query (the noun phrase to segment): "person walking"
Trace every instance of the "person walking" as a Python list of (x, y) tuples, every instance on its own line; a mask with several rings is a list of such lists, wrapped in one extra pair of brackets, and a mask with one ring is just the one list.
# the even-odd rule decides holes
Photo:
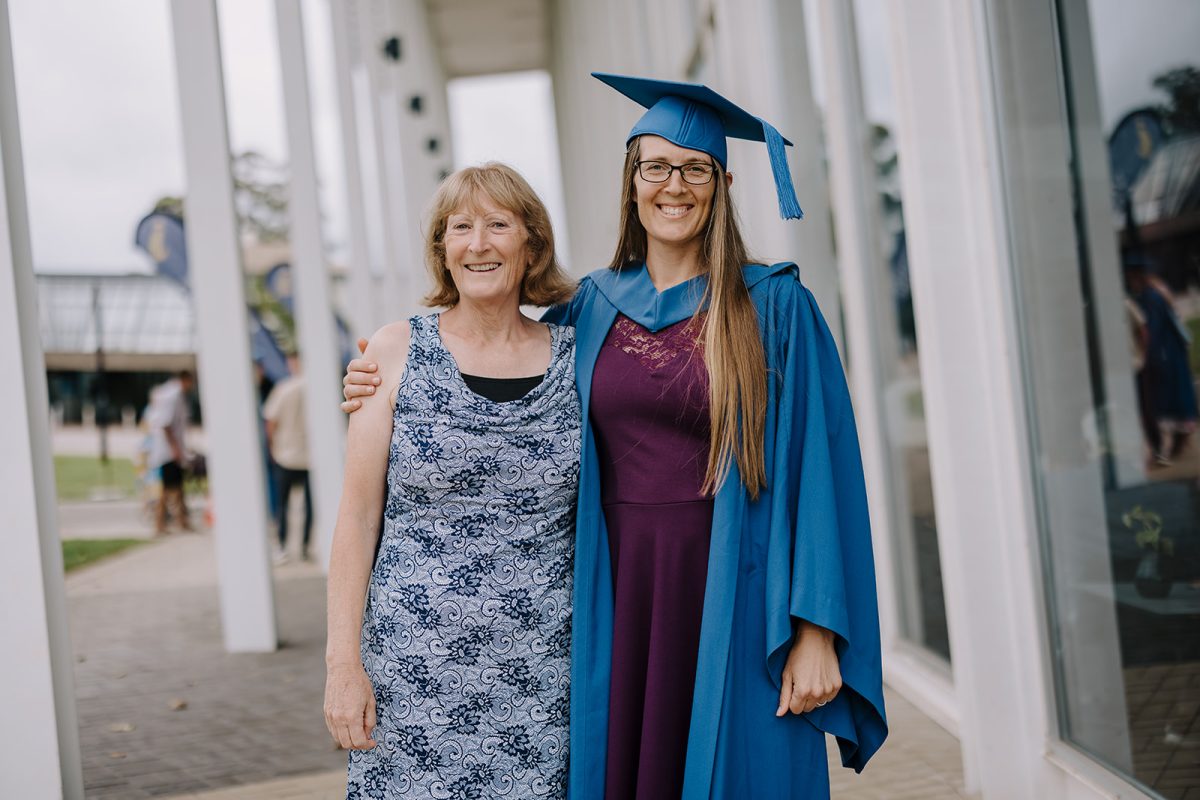
[(305, 513), (300, 555), (301, 560), (308, 561), (313, 517), (313, 508), (310, 482), (304, 395), (305, 387), (301, 361), (295, 353), (287, 355), (289, 375), (277, 383), (268, 395), (262, 410), (268, 447), (274, 467), (279, 496), (276, 518), (278, 542), (274, 558), (277, 565), (288, 561), (289, 509), (292, 490), (299, 487), (303, 492)]
[(188, 461), (185, 439), (190, 413), (188, 398), (195, 385), (194, 374), (188, 370), (182, 370), (174, 377), (152, 389), (145, 419), (151, 436), (147, 458), (148, 469), (159, 471), (162, 489), (155, 513), (155, 535), (164, 535), (167, 531), (169, 517), (174, 519), (183, 531), (193, 531), (184, 494), (184, 479)]

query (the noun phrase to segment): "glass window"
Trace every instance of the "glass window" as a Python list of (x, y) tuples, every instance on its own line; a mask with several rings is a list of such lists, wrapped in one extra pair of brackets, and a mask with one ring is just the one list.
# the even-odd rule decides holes
[(886, 428), (891, 466), (893, 509), (891, 524), (897, 544), (901, 613), (906, 638), (948, 661), (950, 654), (940, 563), (913, 303), (911, 293), (901, 190), (902, 174), (893, 132), (895, 125), (895, 98), (889, 67), (888, 13), (884, 0), (855, 0), (853, 6), (870, 140), (869, 152), (874, 163), (879, 205), (880, 234), (876, 310), (881, 321), (879, 341), (873, 344), (885, 383)]
[[(1029, 38), (1027, 64), (1015, 64), (1009, 93), (1036, 110), (1005, 129), (1018, 298), (1028, 383), (1030, 412), (1061, 736), (1156, 795), (1177, 800), (1200, 796), (1200, 453), (1195, 434), (1200, 373), (1200, 49), (1200, 5), (1176, 0), (1051, 0), (1038, 24), (1056, 33), (1044, 62)], [(1056, 86), (1045, 77), (1057, 70)]]

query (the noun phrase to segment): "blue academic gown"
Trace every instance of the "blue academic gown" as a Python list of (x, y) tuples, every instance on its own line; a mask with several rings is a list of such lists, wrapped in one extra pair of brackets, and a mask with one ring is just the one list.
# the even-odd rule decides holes
[[(844, 765), (860, 771), (886, 737), (874, 568), (861, 460), (848, 390), (836, 347), (811, 293), (800, 282), (795, 264), (745, 266), (743, 273), (758, 315), (768, 366), (768, 397), (765, 444), (767, 487), (755, 502), (748, 499), (735, 464), (716, 497), (683, 795), (683, 799), (823, 800), (829, 793), (824, 733), (836, 735)], [(604, 792), (608, 698), (612, 646), (613, 590), (608, 543), (600, 497), (598, 455), (589, 416), (592, 377), (597, 355), (619, 311), (654, 332), (693, 315), (701, 298), (707, 277), (701, 276), (660, 293), (654, 287), (643, 264), (619, 270), (601, 269), (584, 278), (573, 300), (548, 312), (545, 320), (576, 326), (577, 385), (583, 408), (584, 443), (577, 523), (573, 628), (569, 795), (572, 800), (602, 800)], [(782, 671), (798, 620), (805, 619), (834, 632), (844, 687), (834, 701), (805, 715), (775, 718)]]

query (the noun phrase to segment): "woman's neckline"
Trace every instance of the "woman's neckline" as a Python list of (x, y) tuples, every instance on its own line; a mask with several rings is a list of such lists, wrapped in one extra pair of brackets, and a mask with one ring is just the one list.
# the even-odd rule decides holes
[(496, 377), (476, 375), (460, 371), (460, 375), (465, 378), (484, 381), (498, 381), (519, 382), (545, 379), (546, 373), (542, 373), (537, 375), (516, 377)]

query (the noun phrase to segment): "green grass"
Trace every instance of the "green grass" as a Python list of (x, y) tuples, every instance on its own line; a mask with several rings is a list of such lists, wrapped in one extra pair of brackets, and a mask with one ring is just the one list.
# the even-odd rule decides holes
[(98, 457), (55, 455), (54, 460), (57, 493), (59, 500), (91, 500), (98, 494), (132, 497), (136, 491), (136, 480), (133, 462), (124, 458), (110, 458), (107, 466), (102, 465)]
[(133, 539), (74, 539), (62, 541), (64, 564), (64, 570), (68, 572), (145, 542), (145, 540)]

